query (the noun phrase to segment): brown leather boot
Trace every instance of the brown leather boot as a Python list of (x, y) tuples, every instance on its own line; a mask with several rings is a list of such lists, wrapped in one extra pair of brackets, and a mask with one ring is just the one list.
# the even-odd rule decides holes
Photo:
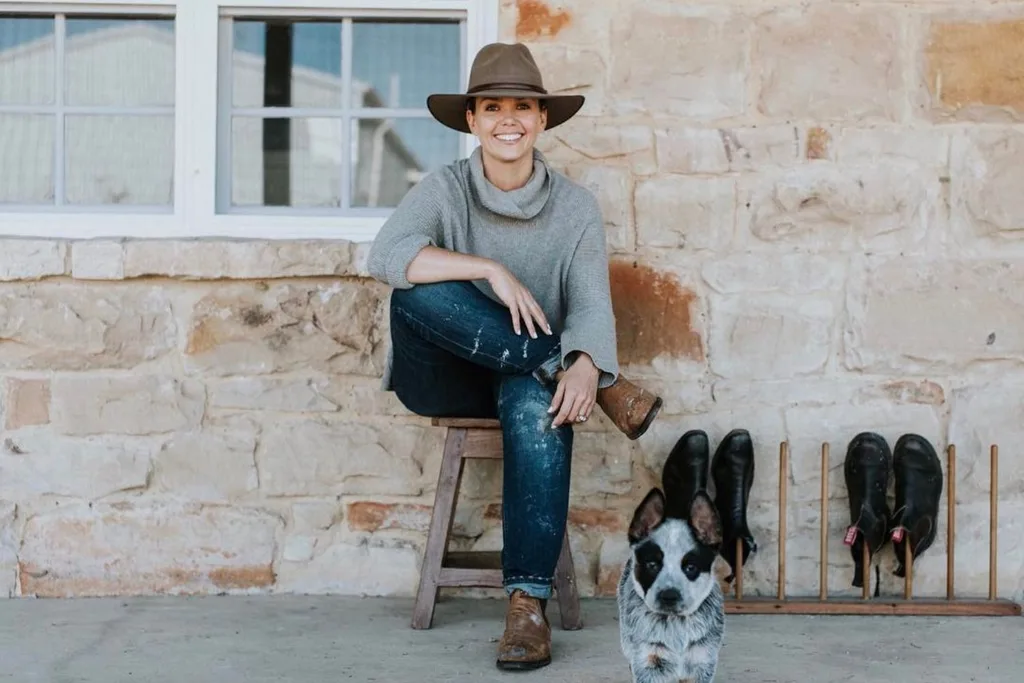
[(662, 399), (646, 390), (634, 384), (619, 374), (614, 384), (597, 392), (597, 403), (614, 424), (633, 441), (645, 433), (662, 407)]
[(505, 630), (498, 647), (497, 668), (508, 670), (524, 670), (540, 668), (549, 664), (551, 660), (551, 629), (541, 600), (530, 596), (519, 590), (514, 590), (509, 599), (506, 616)]

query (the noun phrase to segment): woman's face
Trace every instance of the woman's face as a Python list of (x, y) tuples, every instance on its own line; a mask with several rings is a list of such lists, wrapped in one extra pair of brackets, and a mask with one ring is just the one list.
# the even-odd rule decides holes
[(504, 162), (513, 162), (521, 159), (525, 156), (531, 157), (536, 138), (546, 125), (547, 113), (541, 108), (538, 99), (505, 97), (497, 98), (478, 99), (473, 110), (467, 112), (467, 120), (472, 133), (478, 137), (484, 154)]

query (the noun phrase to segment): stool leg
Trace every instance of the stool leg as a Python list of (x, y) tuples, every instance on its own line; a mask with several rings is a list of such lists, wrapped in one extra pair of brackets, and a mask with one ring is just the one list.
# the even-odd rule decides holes
[(439, 474), (431, 520), (421, 568), (419, 584), (412, 621), (412, 629), (427, 629), (431, 627), (438, 591), (438, 584), (453, 522), (463, 467), (463, 452), (465, 444), (466, 428), (448, 428), (442, 461)]
[(568, 527), (564, 534), (562, 547), (556, 568), (554, 584), (557, 597), (563, 630), (580, 630), (582, 626), (579, 597), (573, 560), (570, 545)]

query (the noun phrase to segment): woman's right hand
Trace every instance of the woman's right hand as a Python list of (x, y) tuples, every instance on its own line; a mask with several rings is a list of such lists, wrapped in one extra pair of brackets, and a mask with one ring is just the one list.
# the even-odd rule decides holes
[(544, 331), (548, 334), (552, 334), (551, 328), (541, 308), (527, 288), (520, 283), (510, 271), (502, 265), (495, 262), (487, 279), (495, 293), (509, 309), (512, 317), (513, 328), (517, 335), (521, 334), (521, 322), (525, 323), (531, 337), (536, 339), (537, 335), (534, 322)]

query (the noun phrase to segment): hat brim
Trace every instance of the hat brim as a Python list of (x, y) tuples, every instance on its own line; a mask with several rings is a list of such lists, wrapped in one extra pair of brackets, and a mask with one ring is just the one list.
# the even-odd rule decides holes
[(471, 133), (466, 118), (466, 103), (469, 98), (500, 97), (535, 98), (544, 102), (547, 110), (547, 119), (545, 130), (551, 130), (572, 118), (583, 106), (585, 99), (583, 95), (565, 95), (543, 94), (523, 90), (509, 89), (483, 91), (470, 94), (434, 94), (427, 97), (427, 107), (434, 118), (447, 127), (467, 134)]

